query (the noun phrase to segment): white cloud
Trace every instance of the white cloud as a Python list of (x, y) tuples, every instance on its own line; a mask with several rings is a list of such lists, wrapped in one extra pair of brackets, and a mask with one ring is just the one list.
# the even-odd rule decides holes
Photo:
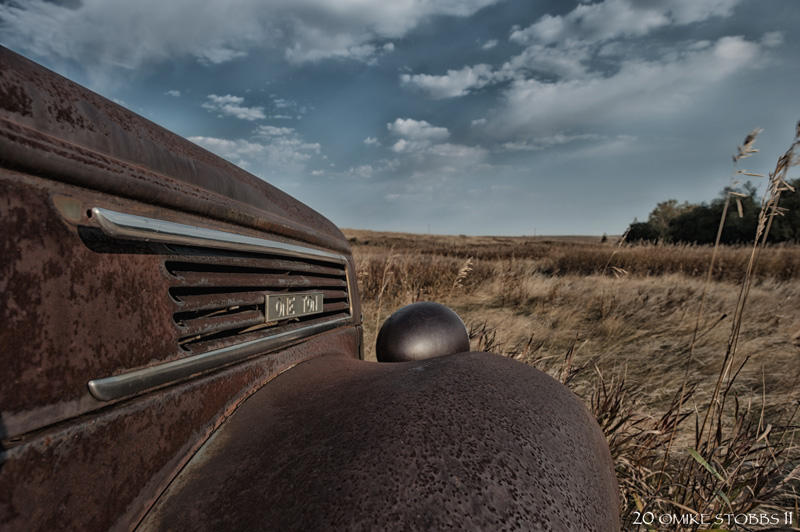
[(434, 126), (424, 120), (418, 120), (407, 118), (398, 118), (393, 122), (387, 123), (387, 129), (392, 133), (410, 140), (421, 141), (440, 141), (448, 138), (450, 134), (447, 128)]
[(449, 171), (454, 168), (464, 168), (483, 161), (488, 156), (488, 151), (478, 146), (470, 146), (446, 142), (450, 138), (450, 133), (447, 128), (432, 125), (426, 121), (407, 118), (398, 118), (393, 122), (387, 123), (387, 130), (399, 139), (390, 147), (395, 153), (412, 157), (415, 161), (413, 167), (416, 172), (428, 173), (435, 169), (439, 171)]
[(202, 107), (210, 111), (218, 113), (223, 116), (229, 116), (244, 120), (252, 121), (266, 118), (263, 107), (259, 106), (248, 107), (243, 105), (244, 101), (244, 97), (235, 96), (230, 94), (221, 96), (213, 94), (207, 95), (207, 101), (202, 104)]
[(487, 150), (479, 146), (469, 146), (449, 143), (433, 144), (428, 150), (428, 153), (437, 157), (449, 159), (457, 160), (463, 163), (470, 161), (478, 162), (484, 159), (488, 154)]
[(366, 164), (355, 167), (350, 168), (348, 171), (350, 174), (358, 177), (367, 179), (373, 176), (374, 169), (372, 165)]
[(377, 138), (373, 137), (366, 137), (363, 141), (364, 145), (380, 146), (380, 143)]
[(499, 41), (495, 39), (491, 39), (487, 41), (481, 46), (482, 51), (483, 50), (488, 50), (493, 48), (497, 46), (498, 42)]
[(321, 154), (321, 144), (306, 142), (293, 128), (281, 128), (270, 126), (259, 126), (248, 139), (229, 139), (200, 136), (187, 137), (191, 141), (198, 144), (237, 165), (265, 179), (274, 177), (301, 176), (305, 171), (306, 164), (313, 158)]
[(198, 136), (192, 136), (187, 139), (200, 145), (239, 166), (244, 159), (253, 157), (264, 152), (265, 148), (263, 144), (242, 139), (232, 140), (212, 137)]
[(540, 43), (544, 44), (562, 42), (569, 40), (579, 40), (592, 42), (608, 40), (619, 37), (631, 37), (644, 35), (655, 29), (671, 25), (684, 25), (705, 20), (716, 16), (725, 17), (730, 15), (735, 6), (741, 0), (665, 0), (657, 2), (648, 2), (632, 0), (605, 0), (589, 4), (580, 4), (564, 16), (545, 15), (533, 24), (524, 29), (516, 29), (509, 35), (512, 41), (522, 44)]
[(467, 16), (499, 0), (405, 0), (393, 2), (377, 2), (365, 0), (232, 0), (208, 3), (199, 10), (194, 0), (136, 0), (85, 0), (70, 8), (47, 0), (29, 0), (23, 3), (0, 3), (0, 21), (4, 44), (36, 56), (76, 61), (90, 69), (102, 70), (117, 67), (135, 70), (148, 63), (172, 62), (186, 55), (206, 63), (222, 63), (242, 57), (256, 49), (272, 49), (280, 51), (292, 62), (315, 61), (330, 58), (342, 58), (370, 62), (381, 54), (391, 52), (394, 45), (385, 40), (400, 38), (424, 20), (436, 15)]
[(257, 128), (255, 132), (257, 135), (270, 137), (273, 136), (282, 136), (293, 135), (295, 131), (293, 128), (283, 127), (279, 127), (268, 125), (262, 125)]
[(587, 46), (574, 43), (560, 47), (556, 47), (534, 44), (527, 47), (519, 54), (512, 57), (499, 68), (495, 69), (485, 64), (464, 67), (458, 70), (449, 70), (443, 75), (415, 74), (401, 74), (402, 85), (411, 86), (425, 93), (430, 97), (436, 99), (459, 97), (486, 86), (526, 77), (533, 73), (569, 78), (584, 77), (587, 73), (586, 63), (591, 57), (591, 50)]
[(605, 140), (602, 135), (592, 133), (580, 134), (571, 134), (557, 133), (552, 135), (534, 138), (529, 140), (519, 141), (513, 141), (502, 143), (501, 148), (508, 151), (537, 151), (560, 145), (583, 141), (596, 141)]
[(548, 136), (558, 131), (607, 127), (609, 123), (632, 123), (639, 119), (685, 111), (693, 96), (700, 91), (709, 90), (740, 70), (757, 66), (761, 51), (760, 45), (740, 37), (723, 37), (708, 47), (698, 50), (689, 48), (653, 61), (634, 59), (621, 62), (617, 71), (611, 75), (547, 82), (535, 79), (515, 79), (504, 93), (504, 109), (494, 116), (488, 127), (499, 137), (526, 138)]
[(467, 95), (471, 90), (479, 89), (495, 81), (495, 74), (490, 66), (485, 64), (480, 64), (472, 66), (466, 66), (458, 70), (448, 70), (446, 74), (442, 75), (418, 74), (402, 74), (400, 78), (402, 84), (411, 86), (422, 91), (431, 97), (437, 99), (456, 97)]
[(531, 72), (538, 72), (565, 78), (573, 78), (582, 77), (587, 74), (587, 63), (591, 57), (591, 51), (589, 47), (575, 44), (566, 44), (560, 47), (545, 46), (540, 44), (533, 44), (525, 49), (519, 54), (509, 59), (502, 67), (501, 71), (495, 74), (495, 80), (517, 78)]
[(198, 51), (196, 54), (201, 63), (219, 64), (231, 61), (231, 60), (247, 56), (247, 52), (243, 50), (239, 50), (226, 46), (221, 46), (217, 47), (211, 47)]
[[(260, 17), (250, 17), (256, 2), (212, 3), (199, 10), (190, 0), (176, 0), (168, 2), (157, 0), (123, 1), (85, 0), (73, 8), (43, 0), (30, 0), (23, 3), (0, 3), (0, 19), (5, 43), (38, 56), (76, 61), (92, 69), (114, 68), (136, 69), (147, 63), (155, 63), (173, 60), (181, 56), (193, 56), (202, 62), (215, 63), (228, 61), (246, 54), (248, 47), (270, 37), (264, 34)], [(252, 4), (251, 9), (241, 9), (242, 4)]]
[(330, 36), (325, 35), (320, 39), (305, 39), (302, 43), (298, 42), (285, 50), (285, 57), (290, 63), (299, 64), (309, 62), (315, 62), (327, 59), (345, 59), (358, 61), (370, 64), (375, 64), (380, 56), (386, 52), (385, 48), (366, 43), (360, 43), (357, 36), (346, 35)]
[(450, 142), (450, 131), (446, 128), (434, 125), (426, 121), (407, 118), (399, 118), (387, 124), (387, 130), (394, 139), (389, 147), (397, 156), (392, 159), (382, 159), (366, 164), (350, 168), (346, 174), (353, 177), (370, 178), (376, 186), (389, 187), (390, 196), (395, 199), (417, 197), (420, 193), (430, 199), (430, 194), (453, 190), (459, 179), (472, 174), (484, 165), (489, 155), (489, 151), (479, 146), (471, 146)]
[(544, 42), (555, 42), (564, 31), (566, 24), (562, 16), (553, 16), (549, 14), (545, 14), (534, 24), (523, 30), (518, 27), (512, 29), (509, 39), (520, 44), (526, 44), (534, 40), (538, 40)]
[(671, 0), (670, 5), (670, 12), (674, 21), (678, 24), (686, 24), (703, 21), (716, 16), (723, 17), (731, 16), (734, 7), (742, 0)]
[[(565, 15), (544, 15), (527, 28), (513, 27), (509, 39), (524, 46), (522, 51), (497, 68), (482, 64), (447, 70), (446, 74), (423, 74), (403, 73), (400, 78), (401, 84), (417, 89), (435, 99), (459, 97), (488, 86), (515, 80), (519, 82), (535, 78), (567, 80), (596, 76), (588, 67), (595, 52), (602, 57), (625, 57), (631, 50), (613, 39), (642, 36), (655, 29), (671, 25), (683, 25), (702, 21), (715, 16), (729, 16), (739, 0), (667, 0), (660, 2), (625, 0), (603, 0), (595, 3), (581, 3)], [(764, 46), (777, 46), (783, 41), (780, 33), (771, 33), (764, 36)]]
[(485, 125), (487, 123), (487, 119), (485, 118), (478, 118), (480, 119), (475, 119), (471, 121), (471, 123), (472, 127)]
[(181, 96), (181, 92), (178, 90), (169, 90), (165, 92), (165, 96), (166, 95), (174, 97), (179, 97)]
[(268, 117), (272, 119), (289, 120), (300, 119), (308, 112), (309, 108), (307, 105), (303, 105), (294, 100), (280, 97), (275, 94), (270, 94), (272, 112)]
[(413, 151), (420, 151), (425, 148), (426, 148), (431, 144), (428, 142), (411, 142), (405, 139), (401, 139), (392, 144), (392, 150), (397, 153), (401, 153)]

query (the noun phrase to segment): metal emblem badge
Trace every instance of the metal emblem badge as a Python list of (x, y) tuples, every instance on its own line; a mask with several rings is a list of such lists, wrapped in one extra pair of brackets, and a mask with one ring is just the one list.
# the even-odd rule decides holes
[(266, 322), (276, 321), (291, 318), (316, 314), (323, 312), (323, 292), (308, 292), (306, 293), (296, 293), (266, 294), (265, 299), (266, 306), (265, 317)]

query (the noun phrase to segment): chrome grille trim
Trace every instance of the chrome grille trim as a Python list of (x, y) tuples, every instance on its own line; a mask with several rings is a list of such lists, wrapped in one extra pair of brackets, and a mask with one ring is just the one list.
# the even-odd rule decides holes
[(340, 263), (346, 263), (346, 257), (343, 255), (307, 247), (222, 231), (119, 212), (94, 206), (90, 211), (102, 232), (109, 237), (192, 246), (196, 246), (237, 251), (245, 251), (261, 253), (272, 253), (303, 258), (330, 260)]
[(295, 329), (224, 348), (195, 355), (109, 377), (94, 379), (88, 382), (88, 387), (92, 396), (101, 401), (110, 401), (139, 393), (152, 388), (172, 383), (235, 363), (245, 359), (284, 347), (307, 337), (327, 331), (349, 323), (352, 318), (346, 317)]

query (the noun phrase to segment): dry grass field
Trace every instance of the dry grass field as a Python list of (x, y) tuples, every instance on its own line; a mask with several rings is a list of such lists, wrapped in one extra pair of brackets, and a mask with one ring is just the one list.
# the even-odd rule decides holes
[[(618, 238), (556, 238), (436, 236), (345, 230), (354, 251), (364, 309), (366, 356), (373, 359), (376, 331), (384, 319), (395, 309), (415, 301), (435, 300), (456, 310), (469, 328), (473, 349), (492, 351), (539, 368), (565, 383), (589, 405), (606, 434), (617, 466), (625, 529), (630, 529), (632, 512), (646, 510), (668, 513), (737, 513), (783, 507), (797, 513), (798, 449), (794, 442), (800, 378), (800, 246), (765, 247), (755, 268), (734, 351), (729, 346), (751, 247), (720, 247), (709, 283), (705, 279), (712, 252), (711, 246), (617, 245)], [(697, 319), (701, 299), (704, 307)]]

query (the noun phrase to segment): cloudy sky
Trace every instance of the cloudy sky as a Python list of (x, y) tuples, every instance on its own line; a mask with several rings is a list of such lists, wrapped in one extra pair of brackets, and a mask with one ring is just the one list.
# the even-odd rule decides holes
[(672, 197), (693, 202), (712, 198), (731, 180), (731, 156), (748, 131), (757, 126), (766, 128), (758, 143), (762, 153), (745, 162), (748, 169), (764, 171), (789, 144), (800, 112), (800, 0), (604, 0), (589, 2), (514, 0), (220, 0), (201, 8), (192, 0), (19, 0), (0, 0), (0, 43), (88, 87), (229, 160), (304, 201), (343, 227), (458, 234), (619, 234), (634, 217), (645, 218), (656, 202)]

